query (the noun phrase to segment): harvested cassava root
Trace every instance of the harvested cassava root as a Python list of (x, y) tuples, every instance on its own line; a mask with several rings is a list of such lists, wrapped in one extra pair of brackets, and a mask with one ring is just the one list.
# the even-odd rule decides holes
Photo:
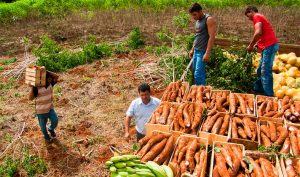
[(225, 90), (223, 91), (212, 91), (211, 101), (209, 107), (210, 110), (216, 110), (220, 112), (229, 112), (229, 97), (230, 91), (225, 91)]
[(217, 134), (227, 136), (229, 132), (228, 132), (230, 120), (230, 116), (229, 114), (217, 112), (218, 111), (214, 110), (209, 112), (207, 117), (205, 121), (202, 126), (201, 131), (208, 132), (215, 134)]
[(261, 96), (257, 96), (257, 112), (258, 116), (268, 117), (279, 118), (283, 115), (279, 112), (278, 100), (276, 98), (272, 97)]
[(249, 94), (231, 93), (230, 92), (229, 99), (230, 109), (230, 113), (233, 114), (238, 113), (236, 114), (253, 115), (254, 113), (254, 96)]
[(288, 158), (284, 159), (283, 157), (281, 158), (280, 159), (280, 163), (282, 171), (284, 176), (291, 177), (295, 177), (299, 176), (300, 172), (300, 159), (298, 158)]
[(162, 133), (157, 133), (149, 136), (144, 137), (144, 138), (140, 140), (139, 139), (140, 149), (137, 153), (141, 158), (141, 162), (153, 161), (160, 165), (163, 164), (167, 164), (172, 153), (174, 149), (175, 139), (174, 135)]
[(285, 142), (286, 146), (288, 146), (287, 150), (286, 151), (287, 153), (290, 152), (296, 157), (300, 157), (300, 132), (299, 128), (298, 128), (294, 126), (289, 126), (288, 129), (289, 134), (289, 138), (286, 138), (286, 141), (289, 140), (289, 144)]
[(187, 95), (186, 94), (189, 89), (189, 83), (187, 82), (175, 81), (177, 82), (171, 82), (166, 89), (162, 98), (162, 101), (178, 102), (182, 102), (183, 97)]
[(192, 175), (196, 177), (204, 177), (205, 171), (206, 171), (207, 159), (207, 152), (206, 150), (200, 142), (199, 139), (194, 138), (180, 137), (172, 158), (169, 164), (169, 165), (173, 170), (176, 175), (174, 176), (180, 176), (184, 174), (188, 174)]
[(299, 123), (300, 121), (300, 101), (296, 102), (297, 101), (294, 101), (287, 96), (285, 96), (281, 101), (281, 106), (282, 106), (280, 111), (283, 116), (285, 119), (294, 123)]
[(240, 170), (243, 158), (242, 148), (239, 146), (235, 144), (216, 144), (214, 150), (214, 160), (215, 158), (213, 172), (212, 176), (215, 177), (225, 177), (238, 176), (239, 174), (239, 170)]
[(212, 88), (211, 86), (200, 86), (192, 85), (190, 89), (188, 94), (183, 98), (183, 101), (197, 102), (200, 103), (207, 103), (207, 105), (210, 101), (211, 94)]
[(256, 141), (257, 139), (257, 130), (256, 121), (246, 116), (241, 116), (237, 117), (233, 117), (232, 120), (232, 124), (231, 128), (232, 132), (232, 138), (237, 139), (235, 138), (247, 139), (252, 141)]
[(173, 124), (173, 130), (191, 134), (197, 134), (197, 131), (202, 121), (203, 108), (203, 104), (199, 103), (181, 103), (178, 107), (177, 111), (174, 117)]
[(170, 102), (165, 101), (163, 102), (162, 102), (152, 115), (149, 123), (155, 124), (170, 125), (173, 121), (173, 120), (178, 108), (178, 104), (174, 103), (170, 103)]
[(286, 127), (281, 124), (272, 122), (273, 121), (261, 121), (260, 124), (260, 140), (262, 145), (266, 147), (270, 147), (273, 145), (282, 147), (280, 151), (282, 153), (289, 153), (290, 139), (289, 141), (288, 135), (288, 131)]

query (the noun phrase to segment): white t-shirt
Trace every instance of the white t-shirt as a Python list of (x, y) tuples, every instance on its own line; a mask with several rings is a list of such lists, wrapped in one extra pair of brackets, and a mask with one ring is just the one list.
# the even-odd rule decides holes
[(126, 113), (127, 117), (128, 116), (134, 117), (137, 131), (142, 134), (145, 134), (145, 125), (149, 120), (149, 119), (152, 114), (156, 109), (160, 103), (160, 101), (158, 98), (152, 97), (151, 98), (150, 102), (146, 105), (143, 103), (141, 98), (138, 98), (132, 101)]

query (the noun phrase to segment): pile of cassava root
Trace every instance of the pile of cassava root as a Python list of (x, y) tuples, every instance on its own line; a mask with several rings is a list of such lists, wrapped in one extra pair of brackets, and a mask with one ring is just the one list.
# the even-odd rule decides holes
[(258, 96), (257, 97), (257, 113), (259, 117), (268, 117), (279, 118), (283, 115), (279, 113), (279, 107), (278, 100), (272, 97)]
[(300, 172), (300, 158), (285, 158), (281, 157), (280, 159), (280, 163), (282, 171), (284, 175), (284, 176), (291, 177), (295, 177), (299, 176)]
[(194, 176), (195, 177), (204, 177), (206, 169), (207, 161), (207, 152), (205, 146), (201, 143), (199, 139), (195, 138), (184, 137), (180, 137), (172, 158), (169, 164), (169, 165), (173, 170), (176, 176), (189, 175), (189, 174)]
[(299, 123), (300, 121), (300, 101), (296, 102), (297, 101), (294, 101), (287, 96), (285, 96), (281, 101), (281, 107), (282, 105), (281, 112), (281, 113), (285, 119), (290, 121), (294, 123)]
[(210, 103), (211, 94), (212, 88), (211, 86), (200, 86), (192, 85), (190, 89), (188, 94), (183, 98), (183, 101), (195, 102), (200, 103), (206, 103), (206, 105)]
[(177, 111), (173, 120), (173, 130), (196, 135), (200, 125), (201, 125), (202, 121), (203, 110), (203, 105), (200, 103), (191, 103), (185, 102), (187, 103), (181, 103), (178, 107)]
[(246, 94), (232, 93), (229, 95), (230, 113), (233, 114), (237, 114), (250, 115), (254, 115), (254, 99), (253, 95)]
[(207, 117), (202, 126), (201, 131), (213, 133), (214, 134), (225, 135), (227, 136), (229, 132), (228, 133), (230, 119), (230, 115), (229, 114), (217, 112), (216, 110), (215, 110), (208, 113)]
[(178, 108), (178, 104), (176, 103), (172, 103), (164, 101), (165, 102), (161, 102), (161, 103), (157, 109), (155, 110), (150, 119), (150, 122), (148, 122), (154, 124), (171, 125), (171, 123), (172, 123)]
[(141, 158), (141, 162), (153, 161), (160, 165), (163, 164), (168, 164), (169, 161), (175, 145), (175, 138), (173, 135), (164, 133), (153, 133), (152, 135), (144, 137), (143, 139), (139, 140), (140, 149), (137, 153)]
[(189, 89), (189, 84), (188, 82), (184, 82), (179, 81), (175, 82), (171, 82), (166, 89), (163, 96), (161, 100), (163, 101), (178, 102), (182, 102), (183, 99), (186, 95)]
[(232, 138), (236, 139), (238, 138), (245, 139), (253, 141), (256, 141), (257, 139), (257, 130), (256, 121), (251, 119), (252, 118), (244, 116), (241, 116), (237, 117), (233, 117), (232, 120), (232, 127), (231, 125), (232, 133)]
[[(260, 136), (261, 144), (266, 147), (270, 147), (273, 145), (282, 147), (283, 148), (279, 151), (282, 153), (288, 153), (286, 152), (290, 150), (286, 147), (286, 143), (288, 143), (288, 138), (287, 140), (288, 135), (288, 131), (286, 127), (285, 127), (281, 124), (275, 123), (271, 121), (260, 121)], [(285, 145), (282, 144), (285, 143)]]
[(229, 97), (230, 91), (212, 91), (212, 94), (210, 103), (208, 109), (211, 110), (216, 110), (220, 112), (229, 112)]

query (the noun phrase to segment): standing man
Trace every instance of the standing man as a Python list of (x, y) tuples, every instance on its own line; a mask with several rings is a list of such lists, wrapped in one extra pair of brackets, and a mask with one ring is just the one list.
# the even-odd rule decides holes
[(259, 13), (257, 8), (253, 6), (246, 7), (245, 15), (253, 22), (254, 28), (254, 34), (250, 43), (246, 50), (251, 53), (256, 45), (259, 52), (262, 52), (262, 56), (259, 67), (257, 71), (258, 80), (254, 84), (254, 91), (258, 93), (262, 93), (267, 96), (274, 96), (273, 85), (273, 78), (272, 71), (273, 63), (275, 55), (279, 48), (278, 41), (276, 37), (273, 29), (270, 23), (266, 18), (266, 17)]
[[(44, 138), (47, 143), (51, 142), (52, 138), (56, 138), (55, 128), (57, 127), (58, 123), (58, 118), (53, 105), (53, 86), (57, 83), (58, 77), (59, 76), (53, 73), (48, 71), (47, 70), (46, 77), (46, 86), (40, 87), (32, 87), (29, 95), (29, 99), (31, 100), (35, 99), (36, 108), (36, 112), (39, 124), (39, 125), (44, 136)], [(48, 128), (47, 125), (48, 119), (50, 119), (51, 124)], [(50, 133), (51, 137), (49, 136), (48, 132)]]
[(160, 103), (160, 100), (154, 97), (150, 97), (150, 87), (148, 84), (144, 83), (138, 87), (138, 91), (140, 98), (133, 100), (128, 109), (126, 113), (125, 122), (124, 120), (125, 128), (125, 138), (129, 138), (130, 137), (129, 130), (131, 119), (134, 118), (136, 127), (137, 135), (137, 140), (139, 140), (145, 136), (145, 124), (149, 121), (150, 117)]
[(204, 13), (200, 4), (196, 3), (195, 2), (189, 10), (189, 12), (193, 19), (196, 20), (195, 27), (195, 37), (193, 45), (188, 57), (193, 58), (194, 77), (194, 81), (196, 85), (206, 85), (206, 81), (205, 62), (209, 62), (211, 51), (212, 48), (215, 40), (216, 32), (216, 22), (215, 18), (209, 15)]

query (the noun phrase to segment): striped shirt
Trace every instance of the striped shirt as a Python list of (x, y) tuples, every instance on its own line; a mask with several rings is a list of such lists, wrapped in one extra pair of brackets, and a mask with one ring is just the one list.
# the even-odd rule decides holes
[(36, 113), (39, 114), (44, 114), (49, 112), (51, 108), (52, 110), (53, 108), (53, 89), (51, 83), (47, 88), (45, 87), (38, 87), (38, 94), (36, 98)]

